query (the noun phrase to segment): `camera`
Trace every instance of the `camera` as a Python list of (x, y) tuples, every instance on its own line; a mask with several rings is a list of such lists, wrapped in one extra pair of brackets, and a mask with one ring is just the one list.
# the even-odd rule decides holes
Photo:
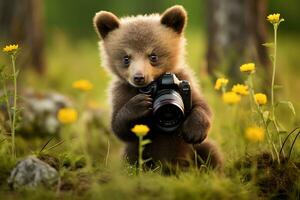
[(191, 90), (189, 82), (185, 80), (179, 80), (174, 73), (167, 72), (160, 77), (156, 80), (152, 82), (147, 86), (139, 89), (140, 93), (149, 94), (153, 99), (153, 113), (155, 124), (159, 129), (165, 132), (171, 132), (176, 130), (180, 126), (188, 112), (191, 110), (192, 103), (191, 102)]

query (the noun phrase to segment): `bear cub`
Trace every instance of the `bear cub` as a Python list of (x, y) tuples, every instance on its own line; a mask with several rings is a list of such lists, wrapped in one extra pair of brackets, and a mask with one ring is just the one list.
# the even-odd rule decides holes
[[(163, 14), (140, 15), (131, 17), (119, 18), (110, 12), (103, 11), (97, 12), (93, 20), (96, 32), (101, 40), (99, 43), (101, 54), (102, 65), (106, 67), (110, 73), (114, 75), (110, 87), (110, 95), (112, 106), (111, 127), (116, 136), (125, 143), (125, 149), (124, 156), (129, 162), (133, 164), (137, 163), (138, 157), (138, 138), (131, 132), (131, 128), (137, 124), (145, 124), (150, 127), (150, 132), (145, 136), (153, 142), (145, 146), (143, 157), (145, 159), (151, 158), (154, 163), (159, 162), (164, 166), (187, 166), (194, 162), (196, 150), (198, 157), (198, 162), (209, 162), (210, 166), (214, 168), (220, 168), (222, 165), (222, 158), (220, 152), (213, 142), (207, 139), (207, 135), (211, 125), (211, 119), (212, 115), (209, 107), (205, 101), (190, 69), (185, 60), (185, 42), (184, 31), (187, 21), (187, 14), (185, 10), (182, 6), (174, 6), (166, 10)], [(139, 88), (144, 87), (167, 72), (175, 74), (179, 80), (186, 80), (190, 83), (192, 100), (192, 108), (179, 128), (171, 133), (164, 132), (156, 128), (153, 124), (153, 100), (149, 95), (140, 93)]]

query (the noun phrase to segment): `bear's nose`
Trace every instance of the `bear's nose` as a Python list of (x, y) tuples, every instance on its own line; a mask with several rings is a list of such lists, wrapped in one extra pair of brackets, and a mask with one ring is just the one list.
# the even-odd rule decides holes
[(143, 74), (135, 74), (134, 77), (134, 83), (139, 85), (144, 84), (145, 80), (145, 78)]

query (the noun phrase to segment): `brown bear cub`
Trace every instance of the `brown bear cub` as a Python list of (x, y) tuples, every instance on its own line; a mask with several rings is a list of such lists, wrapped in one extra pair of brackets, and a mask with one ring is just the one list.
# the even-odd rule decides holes
[[(115, 76), (111, 84), (110, 93), (112, 108), (111, 127), (116, 136), (126, 143), (125, 154), (130, 163), (136, 163), (138, 159), (138, 138), (131, 132), (131, 128), (137, 124), (147, 124), (150, 128), (150, 132), (145, 136), (153, 142), (145, 146), (143, 157), (145, 159), (151, 158), (152, 161), (161, 163), (165, 166), (173, 165), (185, 166), (195, 161), (195, 150), (197, 153), (200, 161), (204, 162), (208, 161), (213, 168), (222, 167), (222, 159), (216, 146), (206, 138), (211, 125), (211, 111), (204, 99), (192, 73), (186, 63), (185, 58), (185, 38), (183, 33), (187, 20), (187, 14), (185, 10), (182, 6), (173, 6), (165, 11), (163, 14), (141, 15), (131, 17), (119, 18), (112, 13), (104, 11), (97, 12), (93, 20), (96, 31), (101, 39), (100, 46), (102, 58), (102, 64)], [(179, 128), (171, 133), (167, 133), (156, 128), (153, 124), (153, 99), (148, 95), (139, 92), (139, 88), (144, 87), (160, 77), (167, 72), (175, 74), (179, 80), (186, 80), (190, 83), (192, 100), (192, 107)]]

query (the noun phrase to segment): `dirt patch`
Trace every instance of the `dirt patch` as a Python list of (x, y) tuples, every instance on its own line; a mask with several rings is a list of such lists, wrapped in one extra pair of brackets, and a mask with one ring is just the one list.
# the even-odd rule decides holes
[(41, 160), (45, 162), (50, 165), (50, 166), (54, 168), (55, 168), (58, 172), (60, 167), (60, 163), (59, 159), (53, 156), (46, 154), (39, 154), (37, 157)]

